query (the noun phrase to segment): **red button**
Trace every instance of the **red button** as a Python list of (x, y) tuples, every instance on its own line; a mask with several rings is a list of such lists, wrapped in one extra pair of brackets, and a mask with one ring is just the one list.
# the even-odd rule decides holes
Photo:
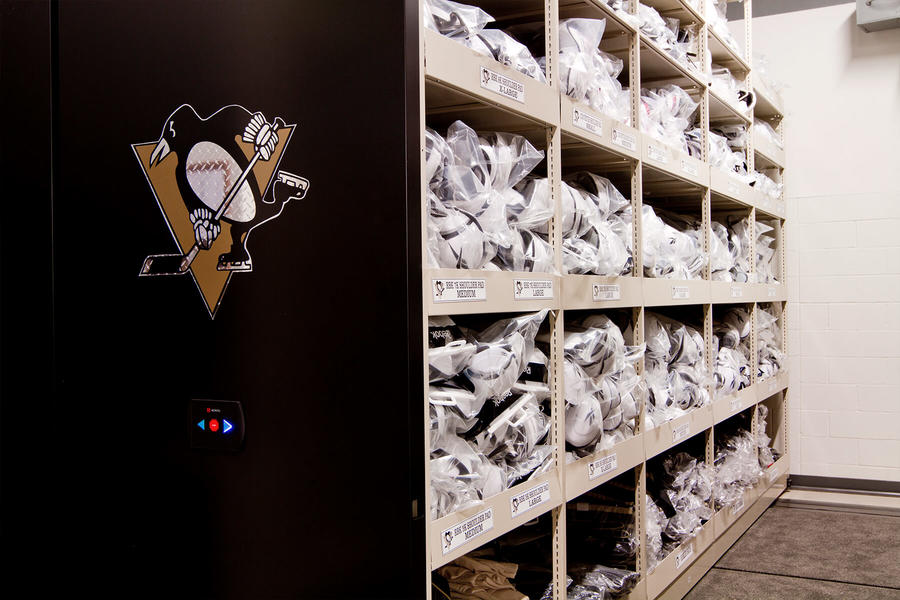
[(219, 423), (217, 419), (211, 419), (209, 422), (209, 430), (213, 432), (217, 432), (219, 429)]

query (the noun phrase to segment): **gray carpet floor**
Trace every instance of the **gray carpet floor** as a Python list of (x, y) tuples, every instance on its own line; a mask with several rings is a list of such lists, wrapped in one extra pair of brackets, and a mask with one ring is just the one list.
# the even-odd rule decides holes
[(813, 600), (837, 598), (851, 600), (900, 600), (900, 517), (779, 506), (775, 505), (766, 511), (688, 594), (684, 600)]

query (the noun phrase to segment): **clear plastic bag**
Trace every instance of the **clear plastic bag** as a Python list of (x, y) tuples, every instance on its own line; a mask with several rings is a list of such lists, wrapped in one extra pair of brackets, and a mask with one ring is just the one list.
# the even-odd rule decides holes
[(692, 124), (692, 118), (699, 105), (686, 91), (676, 85), (670, 85), (657, 89), (642, 89), (641, 94), (642, 111), (640, 121), (640, 130), (660, 141), (686, 153), (690, 153), (685, 132)]
[(756, 134), (764, 138), (777, 147), (783, 150), (784, 148), (783, 142), (780, 135), (765, 121), (759, 120), (753, 122), (753, 129)]
[(559, 31), (559, 39), (560, 85), (563, 92), (577, 101), (586, 103), (596, 110), (626, 124), (630, 123), (630, 95), (617, 79), (624, 67), (621, 60), (598, 49), (603, 36), (605, 25), (605, 19), (577, 19), (560, 20)]
[(674, 216), (661, 212), (659, 217), (650, 204), (643, 204), (642, 209), (644, 274), (649, 277), (676, 279), (700, 279), (702, 270), (709, 256), (703, 249), (702, 237), (699, 223), (682, 223), (686, 230), (679, 230), (664, 221), (660, 216), (665, 215), (669, 221), (675, 222)]

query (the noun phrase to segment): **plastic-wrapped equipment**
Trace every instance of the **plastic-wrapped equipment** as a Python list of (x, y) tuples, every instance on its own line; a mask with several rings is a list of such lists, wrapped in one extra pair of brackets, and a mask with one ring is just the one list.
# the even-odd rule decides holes
[(757, 441), (749, 432), (743, 429), (738, 429), (732, 433), (717, 433), (716, 437), (715, 470), (715, 482), (713, 488), (713, 496), (717, 510), (727, 507), (734, 506), (741, 500), (745, 491), (757, 484), (762, 475), (757, 454)]
[(705, 346), (703, 336), (698, 330), (674, 320), (648, 311), (645, 316), (646, 345), (645, 364), (645, 378), (648, 388), (648, 401), (645, 424), (650, 428), (682, 415), (693, 408), (705, 405), (711, 402), (708, 387), (711, 381), (704, 358)]
[(648, 488), (653, 488), (653, 493), (647, 497), (647, 556), (651, 570), (670, 552), (681, 543), (695, 536), (702, 525), (715, 514), (710, 506), (714, 486), (715, 472), (705, 463), (682, 451), (664, 457), (661, 463), (662, 469), (648, 474)]
[(769, 413), (768, 407), (764, 404), (758, 404), (756, 408), (757, 420), (757, 427), (756, 442), (758, 450), (759, 464), (762, 469), (767, 469), (780, 457), (780, 453), (771, 446), (772, 439), (767, 435), (767, 420)]
[(761, 54), (754, 54), (753, 67), (753, 77), (767, 87), (777, 93), (781, 92), (784, 86), (780, 81), (775, 78), (771, 71), (771, 65), (768, 56)]
[(712, 64), (710, 72), (711, 76), (711, 90), (716, 93), (719, 97), (745, 114), (750, 114), (755, 103), (754, 96), (743, 89), (739, 81), (733, 75), (729, 69), (720, 65)]
[(588, 172), (581, 172), (568, 176), (562, 184), (562, 213), (563, 267), (567, 273), (615, 276), (629, 273), (633, 267), (632, 217), (631, 203), (605, 178)]
[(778, 317), (760, 306), (757, 312), (758, 346), (758, 380), (764, 380), (774, 375), (782, 368), (785, 358), (785, 354), (781, 348), (782, 335), (778, 322)]
[(712, 235), (710, 239), (710, 257), (711, 277), (712, 281), (738, 282), (742, 283), (752, 282), (753, 277), (750, 271), (751, 246), (749, 217), (739, 218), (732, 216), (727, 219), (728, 226), (724, 225), (718, 221), (711, 221)]
[(752, 175), (753, 179), (751, 185), (773, 199), (780, 199), (784, 184), (776, 182), (763, 173), (756, 171)]
[(590, 19), (576, 18), (563, 20), (559, 24), (560, 87), (562, 91), (577, 101), (585, 103), (595, 110), (626, 124), (630, 124), (630, 94), (627, 88), (623, 88), (618, 78), (623, 68), (623, 61), (598, 49), (605, 27), (605, 19)]
[(433, 130), (426, 128), (426, 164), (425, 175), (428, 179), (428, 239), (429, 263), (431, 267), (549, 272), (554, 271), (554, 255), (547, 238), (548, 224), (554, 213), (547, 179), (528, 177), (529, 172), (544, 158), (544, 153), (534, 148), (524, 137), (505, 133), (477, 133), (459, 120), (448, 128), (446, 140)]
[(553, 447), (542, 443), (549, 431), (548, 401), (551, 393), (545, 381), (547, 358), (535, 345), (535, 336), (547, 314), (547, 310), (500, 321), (479, 333), (460, 328), (448, 317), (431, 317), (429, 324), (429, 344), (431, 437), (432, 517), (437, 518), (496, 494), (533, 473), (546, 471), (552, 461)]
[(686, 153), (691, 153), (685, 133), (693, 124), (693, 116), (699, 104), (683, 89), (674, 85), (669, 85), (662, 88), (641, 90), (641, 102), (640, 129), (661, 142), (676, 148)]
[(679, 19), (669, 17), (663, 18), (654, 8), (639, 3), (637, 15), (640, 25), (640, 31), (644, 34), (661, 50), (679, 62), (692, 69), (701, 70), (696, 61), (699, 54), (698, 38), (696, 25), (692, 25), (682, 28)]
[(766, 121), (758, 120), (753, 122), (753, 129), (754, 133), (766, 139), (778, 148), (784, 150), (784, 145), (780, 135)]
[(757, 221), (756, 225), (757, 229), (756, 249), (757, 257), (757, 279), (758, 283), (770, 283), (777, 282), (774, 260), (776, 252), (776, 248), (774, 247), (775, 237), (769, 234), (775, 229), (773, 227), (763, 222)]
[(725, 313), (724, 317), (715, 324), (714, 335), (717, 342), (716, 362), (714, 367), (715, 393), (718, 398), (731, 395), (749, 386), (751, 379), (751, 373), (749, 336), (751, 329), (751, 318), (749, 312), (742, 308), (731, 308)]
[(446, 0), (423, 0), (423, 9), (424, 26), (454, 40), (483, 55), (491, 57), (495, 60), (541, 82), (546, 82), (545, 74), (538, 62), (525, 46), (503, 31), (484, 28), (495, 19), (480, 8)]
[(662, 211), (657, 212), (648, 204), (643, 204), (642, 209), (643, 260), (644, 274), (648, 277), (675, 279), (700, 279), (702, 270), (708, 259), (708, 255), (703, 249), (703, 234), (702, 223), (695, 219), (689, 219)]
[(639, 580), (639, 572), (599, 565), (587, 566), (574, 572), (571, 576), (573, 580), (567, 591), (567, 600), (607, 600), (626, 597), (637, 584)]
[(643, 356), (644, 346), (628, 346), (619, 327), (605, 315), (592, 315), (578, 322), (568, 324), (564, 341), (564, 383), (566, 403), (566, 440), (570, 449), (569, 458), (576, 459), (590, 454), (634, 435), (635, 424), (647, 392), (633, 365)]
[(721, 135), (714, 130), (710, 130), (709, 135), (709, 161), (711, 166), (736, 176), (738, 180), (749, 184), (752, 180), (748, 173), (746, 159), (744, 152), (742, 148), (735, 150), (732, 146), (728, 137)]

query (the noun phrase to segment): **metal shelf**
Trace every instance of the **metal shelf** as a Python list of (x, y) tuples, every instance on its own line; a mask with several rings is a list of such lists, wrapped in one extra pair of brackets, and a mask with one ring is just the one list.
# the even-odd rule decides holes
[(754, 206), (754, 191), (752, 186), (741, 181), (735, 175), (714, 167), (710, 169), (710, 189), (714, 195), (732, 200), (746, 207), (750, 208)]
[[(424, 279), (427, 314), (432, 315), (519, 312), (534, 312), (545, 308), (555, 310), (561, 307), (560, 276), (544, 273), (476, 270), (441, 269), (427, 269)], [(543, 299), (534, 295), (541, 294)]]
[[(559, 105), (558, 92), (550, 86), (478, 53), (453, 40), (427, 29), (424, 33), (425, 57), (425, 79), (433, 86), (426, 86), (426, 104), (429, 114), (447, 112), (456, 113), (465, 112), (474, 114), (465, 122), (478, 129), (483, 122), (494, 130), (517, 131), (522, 127), (501, 113), (486, 111), (480, 104), (496, 107), (538, 125), (559, 125)], [(510, 83), (509, 90), (517, 86), (518, 93), (509, 92), (519, 100), (494, 91), (496, 76), (501, 76)], [(485, 78), (491, 78), (491, 83), (485, 84)]]
[(745, 491), (741, 499), (734, 505), (724, 507), (717, 511), (706, 525), (712, 524), (713, 530), (716, 538), (722, 536), (755, 502), (760, 496), (763, 490), (761, 485), (749, 489)]
[(758, 402), (762, 402), (784, 390), (788, 387), (789, 379), (789, 372), (783, 369), (772, 377), (762, 381), (757, 382), (756, 386)]
[(754, 93), (756, 97), (756, 104), (754, 110), (754, 115), (759, 118), (779, 120), (782, 119), (784, 114), (783, 103), (781, 96), (771, 89), (762, 81), (754, 81)]
[(567, 464), (565, 468), (565, 498), (567, 502), (573, 500), (588, 491), (643, 463), (645, 459), (643, 436), (639, 434), (609, 448)]
[(714, 424), (718, 424), (727, 419), (737, 414), (758, 403), (758, 392), (755, 386), (751, 385), (741, 390), (735, 394), (715, 400), (712, 405), (713, 409), (713, 420)]
[(755, 165), (757, 169), (777, 168), (783, 169), (785, 165), (785, 151), (774, 144), (767, 138), (754, 130), (752, 133), (752, 140), (754, 151), (756, 155)]
[(734, 73), (746, 73), (750, 71), (750, 67), (745, 58), (728, 46), (718, 33), (711, 27), (707, 27), (708, 34), (708, 52), (712, 58), (712, 62), (726, 67)]
[(710, 88), (709, 93), (710, 105), (710, 109), (709, 119), (711, 123), (720, 124), (741, 124), (749, 126), (751, 122), (751, 118), (749, 114), (741, 111), (739, 107), (734, 105), (721, 97), (714, 91)]
[(753, 284), (737, 282), (710, 281), (710, 302), (714, 304), (723, 304), (748, 303), (756, 301), (758, 291)]
[(624, 20), (602, 0), (559, 0), (559, 20), (573, 18), (604, 18), (607, 22), (604, 33), (624, 31), (635, 34), (638, 29)]
[(748, 199), (753, 207), (771, 217), (783, 220), (786, 216), (786, 205), (784, 199), (775, 199), (755, 189), (751, 188)]
[(644, 305), (649, 307), (705, 304), (709, 303), (710, 297), (710, 282), (703, 280), (685, 280), (646, 278), (642, 278), (643, 288)]
[(643, 289), (642, 278), (636, 277), (606, 277), (591, 275), (577, 275), (569, 274), (562, 277), (562, 290), (563, 306), (566, 310), (603, 309), (623, 307), (640, 307), (643, 303)]
[(641, 157), (645, 173), (644, 181), (645, 189), (658, 183), (662, 185), (674, 182), (683, 182), (689, 184), (688, 188), (701, 188), (709, 186), (710, 169), (707, 163), (692, 157), (677, 149), (655, 139), (648, 135), (643, 135), (641, 146)]
[(693, 538), (683, 543), (666, 556), (647, 577), (647, 597), (651, 599), (656, 597), (687, 570), (712, 543), (716, 538), (712, 521), (708, 521), (699, 530)]
[(647, 461), (677, 445), (711, 428), (713, 424), (712, 407), (708, 405), (693, 409), (683, 416), (670, 420), (644, 432), (643, 436), (644, 442), (644, 450)]
[[(564, 504), (560, 482), (560, 471), (555, 467), (549, 472), (532, 480), (522, 482), (482, 502), (433, 521), (431, 525), (431, 570), (436, 569), (497, 538), (522, 524)], [(533, 501), (535, 506), (526, 506)]]
[[(638, 130), (604, 115), (581, 103), (576, 102), (566, 95), (560, 94), (560, 128), (564, 135), (563, 144), (564, 162), (571, 162), (565, 155), (567, 147), (575, 140), (589, 144), (598, 149), (610, 153), (610, 161), (623, 163), (626, 159), (640, 159), (642, 136)], [(629, 166), (626, 161), (623, 166)]]
[(675, 59), (664, 51), (644, 34), (640, 34), (640, 49), (641, 83), (646, 87), (654, 85), (654, 81), (660, 84), (673, 83), (689, 91), (687, 88), (692, 88), (697, 91), (701, 91), (707, 87), (706, 75), (698, 70), (692, 69)]
[(641, 0), (641, 4), (653, 7), (661, 16), (678, 18), (684, 26), (693, 22), (701, 24), (705, 22), (701, 14), (700, 9), (694, 7), (688, 2), (684, 0)]

